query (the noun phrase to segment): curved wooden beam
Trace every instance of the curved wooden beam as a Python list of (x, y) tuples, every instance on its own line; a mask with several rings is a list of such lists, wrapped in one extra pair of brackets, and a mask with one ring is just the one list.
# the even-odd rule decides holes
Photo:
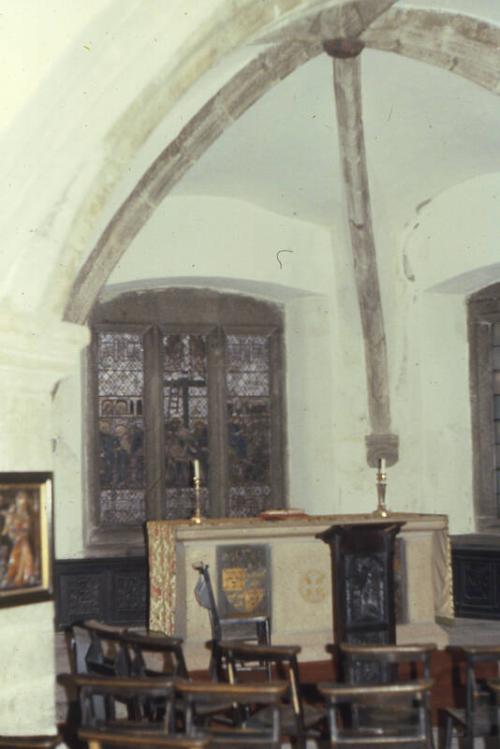
[(388, 363), (384, 321), (378, 274), (376, 247), (374, 239), (363, 122), (360, 54), (362, 47), (358, 41), (332, 40), (325, 44), (325, 49), (333, 58), (334, 87), (343, 176), (352, 249), (355, 281), (364, 340), (369, 415), (372, 432), (368, 460), (376, 465), (379, 457), (384, 458), (392, 465), (397, 459), (397, 449), (379, 454), (374, 450), (373, 435), (383, 435), (385, 448), (391, 425)]

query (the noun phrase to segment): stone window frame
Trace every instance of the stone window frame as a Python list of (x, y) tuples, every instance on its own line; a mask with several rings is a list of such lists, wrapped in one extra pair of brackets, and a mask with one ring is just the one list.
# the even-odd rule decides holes
[(469, 297), (467, 306), (468, 310), (469, 361), (470, 381), (472, 441), (473, 449), (473, 484), (476, 531), (500, 534), (500, 519), (496, 488), (496, 456), (495, 443), (493, 365), (492, 326), (500, 321), (500, 282), (479, 291)]
[[(86, 467), (87, 495), (85, 525), (87, 551), (94, 554), (124, 553), (124, 549), (144, 551), (144, 529), (137, 526), (102, 526), (99, 520), (98, 497), (98, 470), (96, 348), (97, 331), (109, 330), (127, 332), (141, 332), (150, 341), (149, 352), (160, 351), (159, 340), (162, 334), (189, 332), (209, 335), (211, 339), (211, 367), (216, 365), (215, 361), (220, 354), (223, 336), (235, 333), (268, 334), (271, 342), (271, 431), (272, 453), (271, 464), (272, 508), (286, 507), (288, 490), (285, 467), (286, 447), (284, 336), (283, 312), (280, 305), (251, 297), (233, 293), (191, 288), (168, 289), (126, 292), (94, 306), (89, 322), (93, 334), (86, 358), (86, 409), (84, 449)], [(223, 455), (226, 449), (222, 436), (224, 430), (220, 429), (212, 444), (216, 449), (210, 489), (212, 497), (224, 497), (225, 477), (218, 467), (224, 463)], [(144, 418), (149, 425), (145, 430), (152, 441), (156, 439), (161, 443), (162, 423), (158, 409), (149, 409), (144, 403)], [(146, 519), (162, 519), (161, 480), (147, 498)], [(212, 395), (220, 409), (220, 385), (214, 384)], [(212, 516), (223, 516), (223, 507), (217, 502), (212, 507)], [(148, 363), (155, 373), (159, 371), (159, 359)]]

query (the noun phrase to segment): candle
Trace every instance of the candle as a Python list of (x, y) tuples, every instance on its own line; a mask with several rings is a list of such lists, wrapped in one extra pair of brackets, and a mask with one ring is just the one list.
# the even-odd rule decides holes
[(386, 462), (385, 458), (382, 458), (378, 460), (379, 473), (384, 474), (386, 471)]
[(193, 460), (193, 465), (194, 479), (195, 481), (200, 480), (200, 463), (198, 459)]

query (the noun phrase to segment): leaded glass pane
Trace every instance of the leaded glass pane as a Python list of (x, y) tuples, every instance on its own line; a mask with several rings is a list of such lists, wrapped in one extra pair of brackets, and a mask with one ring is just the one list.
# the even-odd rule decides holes
[(229, 492), (229, 500), (228, 515), (231, 517), (252, 517), (256, 516), (265, 510), (268, 506), (268, 499), (271, 494), (270, 486), (247, 486), (245, 487), (230, 487)]
[(143, 523), (145, 519), (145, 504), (144, 491), (140, 491), (124, 489), (101, 490), (100, 497), (101, 523), (105, 526), (113, 525), (138, 525)]
[(207, 364), (207, 339), (205, 335), (187, 334), (171, 334), (164, 336), (163, 397), (163, 407), (165, 439), (165, 515), (169, 518), (186, 518), (192, 516), (195, 500), (193, 481), (193, 462), (196, 458), (200, 463), (201, 481), (201, 497), (205, 513), (209, 502), (207, 486), (209, 466), (208, 431), (208, 387)]
[(227, 392), (229, 499), (228, 515), (233, 516), (255, 516), (266, 507), (266, 499), (271, 493), (270, 473), (271, 445), (270, 416), (271, 412), (270, 389), (270, 341), (267, 335), (228, 335), (226, 339), (226, 380)]
[(492, 324), (492, 342), (494, 346), (500, 346), (500, 323), (497, 322)]
[[(195, 495), (192, 487), (184, 488), (180, 487), (165, 489), (166, 507), (166, 511), (165, 515), (166, 519), (172, 519), (191, 518), (195, 511)], [(201, 487), (200, 492), (200, 504), (202, 516), (208, 516), (209, 510), (208, 498), (209, 496), (207, 487)]]
[(98, 411), (99, 441), (99, 498), (101, 522), (105, 525), (138, 524), (145, 520), (144, 497), (145, 485), (143, 395), (143, 346), (141, 336), (129, 333), (98, 333), (97, 345)]

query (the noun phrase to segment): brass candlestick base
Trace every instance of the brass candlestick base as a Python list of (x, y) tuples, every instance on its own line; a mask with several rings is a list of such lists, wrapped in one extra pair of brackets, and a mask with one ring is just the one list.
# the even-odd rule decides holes
[(380, 518), (387, 518), (390, 514), (390, 510), (386, 506), (385, 502), (386, 488), (386, 473), (379, 469), (377, 472), (377, 494), (378, 504), (376, 510), (373, 511), (372, 516)]
[(195, 496), (195, 510), (191, 518), (191, 522), (194, 524), (201, 524), (202, 520), (201, 510), (200, 491), (200, 486), (201, 480), (199, 476), (195, 476), (194, 480)]

